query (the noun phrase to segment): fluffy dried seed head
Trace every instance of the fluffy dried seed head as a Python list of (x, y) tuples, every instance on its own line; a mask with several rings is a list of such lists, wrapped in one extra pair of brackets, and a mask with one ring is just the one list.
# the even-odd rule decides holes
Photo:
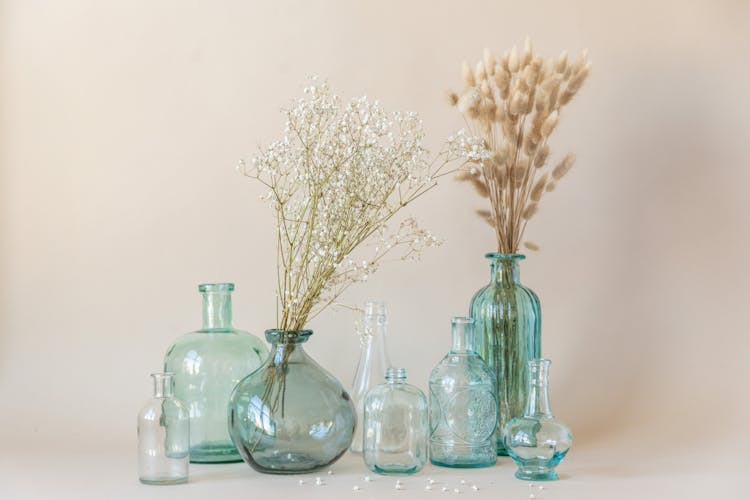
[(538, 209), (538, 204), (533, 202), (526, 206), (522, 214), (522, 218), (525, 220), (529, 220), (537, 213)]
[(521, 62), (522, 67), (526, 66), (531, 62), (533, 55), (532, 45), (530, 37), (526, 36), (524, 43), (524, 47), (523, 54)]
[(549, 182), (546, 187), (545, 189), (547, 192), (551, 192), (555, 190), (556, 186), (556, 183), (554, 182)]
[(568, 153), (558, 164), (552, 171), (552, 176), (555, 181), (558, 181), (567, 174), (574, 164), (575, 162), (575, 155), (572, 153)]
[(567, 51), (562, 51), (557, 60), (555, 64), (555, 70), (559, 73), (564, 73), (567, 68), (568, 64), (568, 55)]
[(545, 119), (541, 127), (541, 133), (542, 137), (547, 138), (549, 136), (556, 126), (558, 121), (558, 113), (556, 109)]
[(476, 66), (474, 74), (475, 78), (475, 82), (478, 84), (484, 80), (486, 79), (487, 75), (484, 65), (482, 61), (479, 61)]
[(448, 93), (448, 99), (451, 106), (456, 106), (459, 100), (459, 96), (454, 92), (452, 92), (452, 91)]
[(549, 155), (550, 150), (549, 145), (545, 144), (540, 148), (538, 149), (537, 154), (534, 160), (534, 165), (536, 168), (540, 168), (544, 166)]
[(487, 186), (481, 178), (480, 176), (471, 176), (470, 179), (472, 185), (476, 191), (480, 196), (485, 198), (489, 197), (489, 191)]
[(462, 76), (466, 87), (471, 87), (475, 86), (474, 74), (468, 62), (463, 61), (462, 66)]
[(535, 100), (535, 108), (537, 112), (541, 112), (545, 110), (549, 103), (549, 96), (543, 89), (539, 89), (536, 93)]
[(487, 223), (492, 227), (494, 228), (495, 226), (493, 217), (490, 211), (481, 209), (476, 211), (477, 215), (478, 215)]
[(540, 248), (537, 244), (530, 241), (525, 241), (524, 244), (525, 248), (529, 249), (531, 251), (538, 251), (541, 249)]
[(483, 58), (484, 66), (488, 75), (492, 75), (494, 72), (496, 67), (496, 63), (495, 58), (491, 51), (486, 47), (483, 52)]
[(511, 73), (517, 72), (519, 68), (519, 59), (518, 52), (516, 46), (513, 46), (510, 53), (508, 61), (508, 68)]
[(530, 196), (531, 201), (535, 202), (539, 202), (541, 198), (545, 188), (547, 182), (548, 174), (546, 171), (535, 183), (531, 191)]

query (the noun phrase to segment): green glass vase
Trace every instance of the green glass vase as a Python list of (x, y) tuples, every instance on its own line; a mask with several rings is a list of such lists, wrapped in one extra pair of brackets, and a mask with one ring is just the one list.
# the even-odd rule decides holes
[(227, 424), (227, 409), (231, 393), (238, 381), (261, 366), (267, 355), (267, 349), (262, 341), (252, 334), (232, 328), (231, 292), (235, 289), (232, 283), (198, 285), (203, 298), (203, 327), (199, 330), (184, 335), (171, 345), (166, 354), (164, 363), (165, 371), (174, 373), (174, 395), (187, 407), (190, 417), (190, 461), (196, 463), (215, 463), (238, 462), (242, 460), (229, 435)]
[(498, 419), (495, 436), (498, 455), (507, 455), (502, 436), (502, 428), (510, 419), (523, 415), (527, 394), (527, 374), (529, 360), (541, 357), (541, 311), (538, 297), (534, 292), (520, 283), (519, 262), (526, 257), (519, 254), (490, 253), (485, 256), (490, 262), (491, 279), (489, 283), (475, 294), (470, 304), (470, 316), (475, 319), (477, 353), (486, 361), (496, 378), (498, 413)]

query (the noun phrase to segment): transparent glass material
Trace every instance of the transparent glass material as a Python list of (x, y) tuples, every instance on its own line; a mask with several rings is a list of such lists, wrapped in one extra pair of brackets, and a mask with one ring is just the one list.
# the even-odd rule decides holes
[(394, 474), (414, 474), (422, 469), (427, 459), (427, 445), (428, 425), (427, 402), (425, 395), (417, 388), (406, 383), (406, 374), (403, 368), (387, 368), (385, 383), (374, 387), (369, 391), (365, 399), (363, 431), (364, 435), (363, 458), (368, 468), (376, 473), (389, 475)]
[(178, 484), (187, 482), (189, 463), (189, 415), (183, 404), (172, 396), (173, 380), (171, 373), (152, 373), (154, 384), (154, 394), (139, 413), (137, 426), (138, 440), (138, 458), (139, 478), (142, 483), (157, 485)]
[(554, 469), (566, 455), (572, 445), (572, 434), (568, 427), (553, 416), (550, 408), (548, 388), (548, 373), (550, 361), (545, 359), (536, 359), (529, 362), (528, 399), (524, 415), (508, 422), (503, 430), (506, 449), (519, 468), (515, 475), (519, 479), (536, 481), (545, 480), (556, 480), (558, 476)]
[(489, 284), (478, 291), (471, 302), (469, 315), (475, 319), (477, 352), (485, 360), (496, 376), (498, 409), (498, 424), (496, 430), (497, 454), (507, 456), (502, 437), (502, 428), (507, 421), (522, 414), (526, 399), (527, 361), (541, 356), (541, 312), (539, 300), (535, 293), (521, 284), (519, 277), (519, 262), (524, 259), (524, 255), (489, 253), (485, 257), (490, 260), (491, 278)]
[(227, 428), (227, 407), (232, 390), (239, 380), (260, 367), (267, 354), (267, 349), (262, 341), (250, 333), (232, 328), (231, 292), (235, 289), (232, 283), (198, 285), (203, 298), (203, 326), (200, 330), (184, 335), (170, 346), (165, 356), (164, 369), (175, 374), (175, 396), (188, 407), (191, 421), (191, 461), (198, 463), (220, 463), (241, 461), (241, 457), (231, 441)]
[(497, 421), (497, 403), (495, 395), (495, 378), (493, 373), (474, 349), (474, 319), (455, 316), (452, 320), (452, 346), (450, 351), (432, 371), (429, 380), (430, 438), (430, 460), (434, 465), (462, 468), (485, 467), (494, 465), (497, 460), (495, 433)]
[(270, 354), (262, 367), (239, 382), (233, 392), (229, 408), (229, 427), (231, 438), (245, 461), (256, 470), (264, 473), (289, 474), (310, 472), (328, 466), (340, 458), (352, 442), (356, 421), (355, 409), (349, 396), (340, 383), (306, 354), (302, 345), (313, 333), (309, 330), (292, 331), (266, 330), (266, 338), (272, 345)]
[(367, 302), (357, 325), (361, 345), (360, 356), (350, 395), (357, 411), (357, 426), (350, 450), (355, 453), (361, 453), (363, 448), (363, 435), (362, 430), (364, 399), (370, 388), (382, 382), (385, 376), (386, 370), (390, 365), (386, 344), (387, 326), (388, 325), (385, 304), (381, 302)]

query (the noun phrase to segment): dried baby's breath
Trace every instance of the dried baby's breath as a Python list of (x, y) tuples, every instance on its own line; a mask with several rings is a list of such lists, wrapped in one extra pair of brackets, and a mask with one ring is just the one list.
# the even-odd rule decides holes
[[(585, 50), (577, 59), (571, 59), (565, 51), (557, 57), (545, 59), (535, 55), (531, 41), (527, 37), (521, 52), (515, 47), (498, 58), (488, 49), (484, 50), (480, 61), (473, 67), (468, 63), (463, 64), (462, 75), (464, 87), (451, 101), (466, 118), (474, 135), (482, 137), (493, 154), (473, 168), (478, 170), (469, 176), (458, 176), (459, 180), (470, 181), (480, 195), (489, 197), (491, 207), (490, 216), (483, 211), (478, 212), (483, 219), (492, 223), (496, 233), (499, 253), (515, 253), (520, 246), (527, 221), (535, 215), (543, 194), (555, 190), (557, 183), (572, 167), (575, 157), (571, 154), (567, 155), (552, 168), (548, 168), (549, 152), (549, 138), (559, 123), (561, 109), (576, 96), (592, 69)], [(534, 244), (526, 241), (526, 247), (530, 249), (539, 248)]]

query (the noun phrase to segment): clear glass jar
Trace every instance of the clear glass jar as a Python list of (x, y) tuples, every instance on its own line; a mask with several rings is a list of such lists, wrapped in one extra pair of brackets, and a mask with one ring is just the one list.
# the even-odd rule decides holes
[(189, 462), (189, 415), (183, 404), (173, 397), (173, 378), (171, 373), (152, 373), (154, 384), (154, 394), (139, 413), (137, 426), (138, 440), (138, 458), (139, 478), (142, 483), (157, 485), (187, 483)]
[(430, 430), (430, 462), (440, 466), (466, 468), (487, 467), (495, 464), (497, 460), (495, 433), (497, 418), (497, 403), (495, 395), (495, 378), (493, 373), (474, 349), (474, 319), (455, 316), (452, 320), (452, 346), (450, 351), (431, 372), (429, 384)]
[(515, 475), (519, 479), (536, 481), (543, 480), (554, 480), (558, 478), (555, 468), (566, 455), (572, 444), (572, 434), (568, 427), (552, 415), (549, 401), (548, 378), (550, 361), (546, 359), (533, 359), (528, 364), (528, 397), (525, 411), (522, 417), (512, 419), (505, 425), (503, 434), (506, 448), (509, 454), (519, 468)]
[(486, 361), (496, 378), (498, 410), (498, 422), (496, 430), (497, 454), (507, 455), (503, 442), (502, 429), (504, 424), (512, 418), (522, 416), (526, 397), (528, 360), (541, 357), (541, 312), (539, 300), (534, 292), (520, 283), (519, 263), (526, 257), (518, 254), (487, 253), (485, 257), (490, 260), (491, 278), (489, 284), (478, 291), (472, 299), (469, 316), (475, 319), (477, 352)]
[(231, 294), (235, 285), (228, 283), (198, 285), (203, 298), (203, 328), (180, 337), (167, 351), (164, 363), (165, 371), (174, 372), (175, 384), (175, 396), (185, 404), (189, 411), (191, 422), (191, 461), (198, 463), (221, 463), (242, 461), (240, 456), (230, 438), (227, 427), (227, 409), (232, 389), (240, 380), (260, 367), (267, 354), (267, 348), (261, 340), (247, 332), (233, 328)]
[(278, 474), (291, 474), (309, 472), (329, 466), (343, 455), (351, 444), (356, 422), (355, 409), (348, 394), (337, 379), (327, 372), (304, 352), (303, 344), (313, 333), (309, 330), (292, 331), (266, 330), (266, 338), (272, 345), (271, 352), (262, 367), (239, 382), (233, 392), (229, 408), (229, 429), (233, 441), (245, 461), (258, 472)]
[(363, 448), (363, 434), (362, 429), (364, 401), (367, 392), (384, 379), (387, 368), (391, 366), (389, 361), (386, 343), (387, 328), (388, 324), (385, 304), (381, 302), (367, 302), (362, 313), (357, 325), (361, 345), (360, 356), (356, 372), (350, 393), (357, 412), (357, 426), (350, 450), (355, 453), (361, 453)]
[(424, 394), (418, 388), (406, 383), (406, 373), (404, 368), (388, 368), (386, 372), (385, 383), (372, 388), (365, 397), (363, 431), (364, 435), (363, 458), (369, 469), (380, 474), (412, 474), (421, 470), (427, 461), (427, 441), (428, 425), (427, 400)]

